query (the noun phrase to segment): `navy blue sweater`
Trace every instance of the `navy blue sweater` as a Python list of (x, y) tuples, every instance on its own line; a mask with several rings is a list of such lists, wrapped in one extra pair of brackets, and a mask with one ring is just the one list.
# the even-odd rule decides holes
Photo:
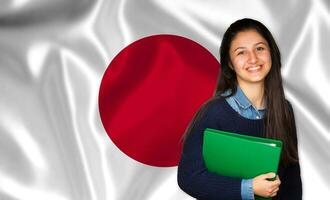
[[(207, 104), (201, 118), (189, 132), (184, 144), (180, 162), (178, 168), (178, 183), (181, 189), (193, 197), (203, 200), (237, 200), (241, 199), (241, 179), (232, 177), (222, 176), (207, 171), (202, 155), (203, 131), (204, 133), (205, 128), (210, 128), (254, 136), (263, 137), (264, 133), (264, 125), (263, 120), (253, 120), (245, 118), (240, 115), (235, 111), (231, 107), (224, 99), (211, 101)], [(286, 200), (298, 200), (302, 199), (302, 186), (300, 174), (300, 167), (298, 163), (284, 167), (280, 164), (278, 172), (281, 182), (280, 189), (275, 199)]]

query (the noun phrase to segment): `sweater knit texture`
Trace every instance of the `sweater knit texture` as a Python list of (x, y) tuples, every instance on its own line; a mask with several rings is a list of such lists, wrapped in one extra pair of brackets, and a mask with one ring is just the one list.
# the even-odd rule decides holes
[[(242, 179), (233, 177), (223, 176), (210, 172), (206, 168), (202, 155), (203, 132), (207, 128), (211, 128), (231, 132), (260, 137), (264, 137), (264, 123), (262, 119), (258, 120), (254, 120), (245, 118), (231, 108), (231, 107), (223, 98), (213, 100), (207, 103), (203, 112), (202, 115), (189, 132), (184, 144), (180, 162), (178, 168), (178, 183), (181, 189), (191, 196), (201, 200), (241, 200), (241, 183)], [(299, 162), (285, 167), (280, 163), (278, 172), (281, 182), (280, 189), (276, 196), (273, 200), (302, 200), (302, 186), (300, 172), (300, 167)], [(295, 132), (295, 137), (294, 139), (297, 145), (297, 138)]]

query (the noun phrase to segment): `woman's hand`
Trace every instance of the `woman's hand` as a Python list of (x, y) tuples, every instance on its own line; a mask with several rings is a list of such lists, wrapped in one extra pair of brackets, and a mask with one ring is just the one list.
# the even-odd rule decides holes
[(272, 197), (276, 196), (279, 189), (279, 184), (280, 186), (281, 182), (278, 176), (276, 176), (276, 180), (272, 181), (266, 180), (269, 179), (274, 178), (275, 174), (276, 173), (266, 173), (268, 174), (263, 174), (258, 176), (253, 179), (253, 188), (254, 194), (258, 195), (259, 196), (269, 198), (267, 197)]

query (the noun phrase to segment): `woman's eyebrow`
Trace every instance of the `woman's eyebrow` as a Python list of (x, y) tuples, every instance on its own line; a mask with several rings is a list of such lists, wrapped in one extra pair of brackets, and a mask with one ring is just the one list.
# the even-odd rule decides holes
[(266, 46), (268, 45), (264, 42), (257, 42), (259, 43), (255, 43), (255, 47), (256, 46), (260, 44), (266, 45)]
[(235, 52), (240, 49), (245, 49), (247, 47), (238, 47), (233, 51)]
[[(260, 44), (262, 44), (266, 46), (267, 46), (267, 43), (260, 41), (262, 42), (258, 42), (253, 45), (256, 46)], [(240, 46), (241, 47), (237, 47), (234, 51), (235, 52), (240, 49), (246, 49), (246, 47)]]

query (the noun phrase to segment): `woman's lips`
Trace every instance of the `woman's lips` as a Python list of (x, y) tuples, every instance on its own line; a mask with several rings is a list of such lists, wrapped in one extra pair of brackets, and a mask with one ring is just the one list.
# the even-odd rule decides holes
[(257, 72), (261, 71), (262, 67), (262, 65), (257, 65), (259, 66), (248, 67), (247, 70), (249, 72)]

